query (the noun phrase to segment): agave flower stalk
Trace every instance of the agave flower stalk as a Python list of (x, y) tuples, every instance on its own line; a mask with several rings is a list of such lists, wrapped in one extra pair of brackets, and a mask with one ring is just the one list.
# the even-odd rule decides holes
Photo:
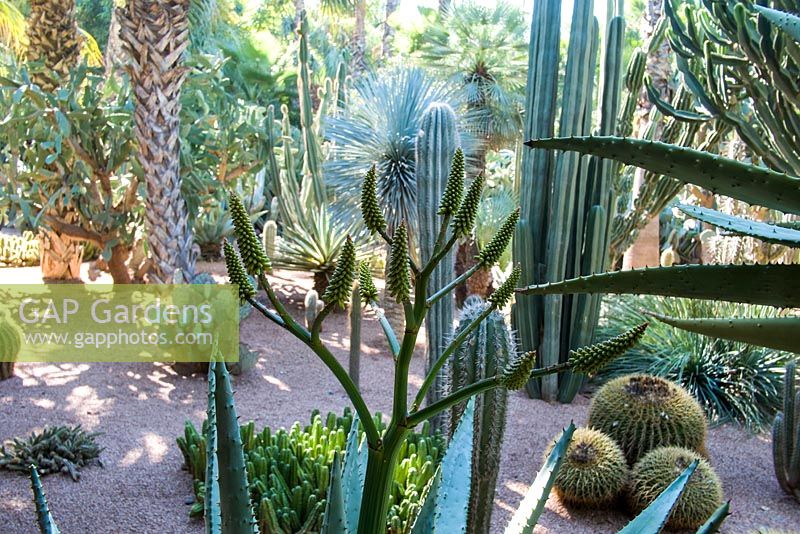
[[(358, 532), (384, 532), (393, 474), (404, 439), (413, 428), (455, 405), (475, 395), (497, 387), (520, 388), (530, 378), (570, 368), (571, 363), (534, 371), (535, 353), (526, 353), (512, 357), (508, 366), (496, 374), (455, 390), (443, 397), (424, 406), (425, 394), (448, 359), (492, 311), (504, 308), (510, 302), (521, 273), (518, 267), (505, 283), (488, 298), (486, 310), (454, 338), (431, 368), (413, 402), (409, 405), (409, 370), (419, 333), (432, 303), (445, 295), (470, 274), (460, 276), (433, 295), (428, 294), (429, 280), (435, 268), (461, 236), (472, 231), (481, 194), (483, 180), (479, 177), (474, 180), (457, 208), (443, 210), (441, 224), (429, 260), (417, 268), (411, 261), (404, 224), (400, 224), (391, 237), (384, 235), (391, 246), (386, 286), (402, 304), (405, 316), (405, 330), (399, 338), (385, 319), (380, 320), (395, 364), (392, 415), (385, 432), (381, 434), (374, 423), (373, 416), (354, 382), (320, 337), (322, 323), (335, 306), (343, 306), (350, 296), (353, 284), (357, 278), (364, 302), (376, 309), (377, 292), (366, 264), (356, 265), (353, 243), (349, 240), (343, 249), (323, 300), (325, 305), (309, 329), (298, 323), (286, 310), (263, 272), (254, 274), (273, 309), (257, 302), (249, 288), (240, 289), (240, 295), (273, 322), (292, 333), (313, 351), (335, 376), (349, 397), (364, 428), (368, 447), (368, 458), (360, 511)], [(250, 284), (243, 267), (266, 264), (263, 250), (253, 250), (262, 243), (252, 235), (253, 227), (243, 218), (237, 217), (236, 233), (240, 254), (253, 257), (240, 257), (231, 246), (225, 247), (232, 283)], [(492, 266), (507, 245), (517, 219), (515, 212), (478, 259), (479, 265)], [(376, 232), (384, 234), (381, 217), (371, 199), (372, 177), (367, 175), (364, 216)], [(463, 185), (451, 183), (450, 191)], [(592, 362), (601, 357), (593, 354)]]

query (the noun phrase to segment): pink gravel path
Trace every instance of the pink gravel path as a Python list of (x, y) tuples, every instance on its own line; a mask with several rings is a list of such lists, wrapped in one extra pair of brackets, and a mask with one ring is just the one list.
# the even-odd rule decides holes
[[(42, 480), (54, 515), (63, 533), (202, 533), (202, 523), (189, 519), (187, 502), (192, 496), (188, 474), (180, 469), (182, 460), (175, 442), (187, 418), (199, 426), (205, 414), (205, 380), (178, 376), (168, 366), (145, 364), (21, 364), (15, 377), (0, 384), (0, 441), (27, 434), (48, 424), (78, 424), (105, 433), (98, 439), (106, 449), (101, 456), (106, 468), (84, 468), (79, 484), (64, 476), (48, 476)], [(312, 409), (340, 411), (349, 401), (323, 365), (295, 339), (255, 314), (242, 324), (242, 339), (262, 354), (256, 368), (235, 380), (237, 410), (243, 420), (255, 419), (257, 427), (290, 425), (297, 420), (306, 422)], [(751, 436), (733, 427), (712, 429), (709, 448), (713, 463), (722, 479), (727, 498), (732, 499), (732, 514), (722, 532), (746, 534), (760, 527), (800, 530), (800, 505), (781, 492), (773, 476), (769, 437)], [(585, 423), (588, 399), (581, 396), (573, 405), (551, 405), (516, 393), (510, 398), (508, 426), (495, 505), (494, 532), (501, 532), (541, 464), (542, 450), (567, 422)], [(376, 321), (368, 318), (363, 326), (361, 379), (364, 396), (372, 409), (389, 412), (392, 369), (391, 360), (385, 356), (385, 344)], [(536, 533), (580, 534), (616, 532), (628, 520), (618, 512), (566, 510), (552, 497)], [(0, 532), (14, 534), (37, 532), (27, 478), (0, 470)], [(337, 313), (326, 324), (324, 336), (345, 366), (348, 346), (346, 316)], [(298, 317), (309, 279), (278, 272), (284, 296), (296, 305)], [(35, 282), (37, 269), (0, 270), (0, 283)], [(412, 364), (412, 391), (422, 381), (423, 361), (418, 356)]]

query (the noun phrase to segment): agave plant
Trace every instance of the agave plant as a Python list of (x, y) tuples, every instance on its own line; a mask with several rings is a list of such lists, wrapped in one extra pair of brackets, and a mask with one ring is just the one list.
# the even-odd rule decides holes
[[(460, 103), (453, 90), (427, 76), (420, 68), (401, 69), (369, 76), (356, 86), (346, 114), (340, 117), (327, 117), (325, 134), (333, 146), (333, 157), (325, 163), (326, 180), (333, 188), (340, 202), (355, 210), (360, 194), (359, 179), (375, 164), (378, 175), (378, 192), (380, 205), (386, 214), (390, 232), (403, 221), (408, 222), (411, 235), (415, 235), (416, 207), (415, 141), (419, 127), (419, 118), (432, 102), (446, 102), (457, 109)], [(462, 137), (462, 147), (466, 153), (470, 154), (470, 141)]]

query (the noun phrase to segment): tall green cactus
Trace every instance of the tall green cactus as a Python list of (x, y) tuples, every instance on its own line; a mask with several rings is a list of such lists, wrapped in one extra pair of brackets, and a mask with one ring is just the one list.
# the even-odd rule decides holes
[[(448, 104), (434, 103), (425, 112), (420, 120), (420, 130), (416, 143), (416, 170), (417, 198), (420, 257), (423, 263), (429, 261), (433, 252), (443, 215), (439, 214), (439, 201), (443, 198), (451, 169), (463, 175), (463, 154), (459, 155), (461, 168), (454, 156), (460, 143), (455, 114)], [(432, 305), (425, 320), (427, 339), (427, 370), (440, 358), (453, 327), (454, 313), (454, 299), (448, 295)], [(453, 279), (455, 255), (451, 250), (433, 271), (428, 283), (428, 291), (434, 293), (447, 285)], [(432, 403), (441, 397), (443, 388), (442, 379), (438, 376), (427, 396), (428, 403)], [(435, 428), (442, 429), (443, 417), (432, 420)], [(459, 190), (450, 193), (458, 204), (463, 192)]]
[(360, 366), (361, 344), (361, 316), (362, 312), (361, 305), (361, 293), (357, 283), (352, 289), (349, 313), (350, 319), (350, 334), (349, 363), (348, 372), (355, 386), (359, 388), (360, 380)]
[(776, 417), (772, 428), (773, 440), (773, 459), (776, 476), (782, 489), (800, 502), (800, 392), (796, 392), (795, 382), (796, 361), (791, 361), (786, 367), (784, 383), (784, 390), (783, 409)]
[[(524, 283), (554, 281), (603, 270), (606, 263), (611, 216), (613, 176), (618, 167), (615, 163), (571, 154), (535, 150), (523, 152), (520, 177), (517, 182), (522, 203), (521, 218), (514, 241), (514, 259), (522, 265)], [(572, 18), (561, 102), (557, 103), (560, 35), (560, 0), (540, 0), (535, 3), (531, 34), (525, 134), (526, 138), (548, 137), (555, 132), (556, 113), (560, 103), (559, 134), (565, 136), (578, 136), (591, 132), (599, 33), (598, 24), (593, 15), (594, 1), (576, 3)], [(599, 298), (582, 294), (576, 297), (549, 296), (545, 298), (518, 297), (512, 316), (524, 350), (538, 350), (541, 365), (547, 367), (566, 361), (570, 350), (591, 341), (599, 309)], [(620, 106), (624, 20), (618, 15), (612, 17), (605, 32), (605, 49), (600, 100), (600, 132), (615, 132)], [(561, 376), (553, 375), (530, 381), (527, 388), (529, 395), (549, 400), (572, 401), (583, 378), (568, 371)], [(616, 11), (622, 13), (622, 1)]]
[[(471, 485), (467, 532), (471, 534), (487, 534), (490, 528), (496, 484), (499, 470), (501, 448), (505, 430), (508, 393), (507, 389), (495, 389), (476, 397), (473, 421), (473, 443)], [(513, 338), (502, 315), (494, 310), (467, 338), (450, 361), (447, 376), (449, 390), (453, 391), (494, 375), (502, 371), (516, 350)], [(478, 297), (472, 295), (465, 302), (455, 336), (462, 332), (485, 311), (486, 303)], [(455, 431), (455, 422), (459, 421), (465, 406), (464, 402), (450, 409), (450, 434)]]

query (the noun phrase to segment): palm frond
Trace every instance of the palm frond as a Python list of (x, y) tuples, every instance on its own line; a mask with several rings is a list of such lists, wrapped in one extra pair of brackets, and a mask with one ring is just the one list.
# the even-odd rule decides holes
[(12, 51), (15, 55), (21, 55), (27, 45), (26, 31), (27, 25), (25, 18), (16, 6), (9, 0), (0, 0), (0, 42)]

